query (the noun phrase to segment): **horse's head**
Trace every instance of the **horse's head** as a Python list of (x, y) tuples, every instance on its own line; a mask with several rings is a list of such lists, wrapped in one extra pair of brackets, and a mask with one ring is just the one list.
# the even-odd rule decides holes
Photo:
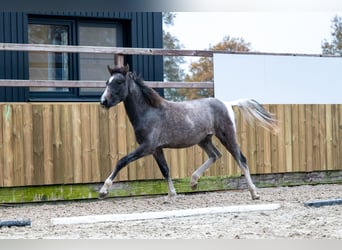
[(100, 102), (102, 106), (109, 109), (111, 107), (125, 100), (128, 94), (128, 81), (126, 81), (126, 75), (129, 71), (129, 66), (127, 65), (124, 67), (112, 67), (108, 66), (108, 70), (111, 76), (110, 77), (107, 81), (106, 84), (106, 88), (104, 92), (101, 97), (101, 102)]

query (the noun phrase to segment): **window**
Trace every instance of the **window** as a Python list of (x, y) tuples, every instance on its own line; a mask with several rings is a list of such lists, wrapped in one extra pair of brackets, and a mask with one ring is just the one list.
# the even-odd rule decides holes
[[(91, 26), (83, 24), (79, 28), (79, 45), (92, 46), (107, 46), (111, 47), (115, 46), (118, 47), (118, 44), (122, 44), (121, 36), (119, 35), (121, 31), (119, 27), (114, 28), (110, 26), (106, 27)], [(79, 62), (80, 68), (80, 79), (83, 80), (104, 80), (104, 81), (108, 79), (108, 74), (107, 65), (113, 64), (114, 56), (109, 54), (95, 54), (81, 53)], [(103, 92), (103, 89), (81, 88), (80, 91), (80, 95), (91, 95), (98, 94), (95, 92)]]
[[(46, 53), (42, 52), (29, 52), (29, 75), (30, 79), (35, 80), (69, 80), (69, 62), (67, 53), (58, 53), (50, 52)], [(29, 24), (29, 35), (28, 39), (29, 43), (36, 44), (45, 44), (64, 45), (68, 45), (68, 41), (69, 31), (68, 26), (61, 25), (41, 24)], [(55, 91), (59, 91), (66, 92), (70, 90), (67, 88), (30, 88), (30, 91), (34, 92)]]
[[(123, 46), (122, 24), (116, 22), (102, 21), (97, 20), (93, 22), (92, 20), (78, 19), (63, 20), (42, 18), (30, 18), (28, 28), (28, 39), (29, 43), (36, 44), (73, 45), (102, 46)], [(108, 76), (107, 65), (114, 63), (114, 56), (109, 54), (102, 54), (80, 53), (79, 54), (69, 53), (39, 52), (29, 52), (29, 79), (36, 80), (107, 80)], [(41, 88), (35, 87), (30, 89), (30, 98), (33, 100), (54, 100), (61, 99), (65, 100), (66, 98), (78, 100), (81, 99), (92, 99), (97, 100), (103, 89), (83, 88)]]

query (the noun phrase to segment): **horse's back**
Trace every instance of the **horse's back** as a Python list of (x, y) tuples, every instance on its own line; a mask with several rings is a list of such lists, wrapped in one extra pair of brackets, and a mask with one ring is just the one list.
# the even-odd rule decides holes
[(196, 124), (196, 127), (204, 128), (205, 126), (210, 133), (214, 133), (215, 127), (222, 125), (224, 123), (229, 123), (229, 117), (227, 108), (223, 102), (216, 98), (211, 97), (209, 98), (205, 98), (192, 100), (188, 101), (178, 102), (173, 102), (170, 108), (172, 115), (177, 117), (176, 119), (180, 124), (185, 125), (179, 120), (185, 121), (190, 119), (192, 124)]

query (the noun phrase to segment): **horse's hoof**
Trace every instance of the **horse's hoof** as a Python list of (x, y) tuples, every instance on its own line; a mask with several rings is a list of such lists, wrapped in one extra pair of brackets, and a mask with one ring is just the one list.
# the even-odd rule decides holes
[(255, 195), (252, 196), (252, 199), (255, 200), (259, 200), (260, 199), (260, 195), (255, 194)]
[(198, 183), (192, 183), (191, 185), (191, 189), (194, 190), (196, 190), (198, 185), (196, 184)]
[(175, 198), (177, 195), (177, 193), (175, 192), (170, 192), (169, 194), (168, 192), (168, 197), (171, 198)]
[(108, 192), (99, 192), (99, 199), (104, 199), (108, 196)]

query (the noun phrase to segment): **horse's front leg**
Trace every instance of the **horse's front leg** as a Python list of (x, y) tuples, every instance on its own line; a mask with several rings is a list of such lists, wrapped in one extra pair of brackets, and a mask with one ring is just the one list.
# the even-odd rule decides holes
[(131, 162), (136, 160), (150, 153), (146, 146), (142, 144), (136, 149), (130, 153), (119, 160), (114, 170), (106, 180), (103, 185), (99, 192), (99, 198), (104, 198), (108, 195), (110, 187), (111, 187), (114, 179), (122, 168), (126, 166)]

